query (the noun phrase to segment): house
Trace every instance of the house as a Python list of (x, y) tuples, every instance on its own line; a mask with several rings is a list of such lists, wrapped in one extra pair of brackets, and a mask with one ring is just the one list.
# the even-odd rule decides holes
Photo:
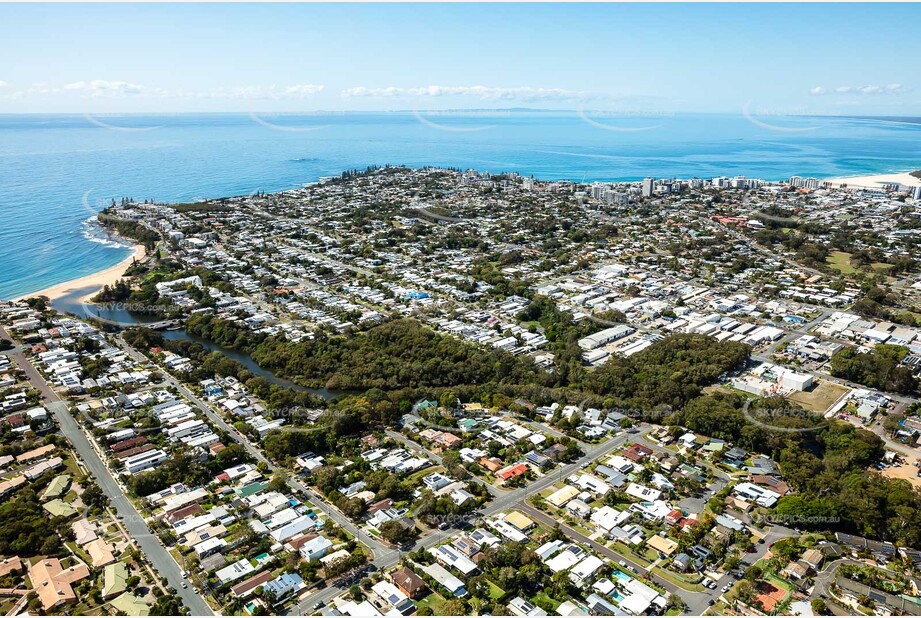
[(263, 584), (263, 590), (270, 593), (274, 601), (273, 605), (278, 605), (286, 599), (292, 594), (306, 586), (299, 574), (286, 572), (279, 576)]
[(669, 556), (677, 550), (678, 543), (666, 537), (657, 534), (651, 536), (645, 544), (655, 550), (665, 557)]
[(749, 483), (740, 483), (733, 487), (733, 492), (738, 496), (749, 501), (754, 502), (760, 506), (767, 508), (773, 507), (781, 496), (777, 492)]
[(273, 575), (271, 571), (263, 571), (255, 575), (232, 587), (231, 590), (234, 595), (241, 598), (246, 598), (252, 594), (256, 589), (272, 579)]
[(479, 464), (489, 471), (494, 473), (502, 468), (502, 461), (495, 457), (489, 458), (485, 458), (480, 459)]
[(800, 561), (815, 570), (818, 570), (824, 559), (824, 555), (819, 549), (812, 548), (805, 551), (800, 558)]
[(452, 546), (448, 545), (443, 545), (428, 550), (438, 561), (457, 570), (461, 573), (466, 576), (477, 570), (477, 565)]
[(401, 567), (390, 574), (391, 581), (398, 588), (410, 599), (416, 599), (422, 597), (427, 588), (423, 579), (407, 567)]
[(423, 482), (428, 489), (435, 491), (444, 487), (445, 487), (451, 483), (451, 479), (439, 473), (435, 472), (428, 475), (423, 478)]
[(256, 569), (248, 559), (244, 558), (236, 562), (217, 571), (215, 576), (220, 584), (224, 584), (235, 581), (253, 573)]
[(675, 557), (672, 562), (673, 567), (680, 572), (685, 572), (689, 567), (692, 561), (691, 556), (686, 553), (682, 552)]
[(434, 564), (421, 567), (422, 571), (434, 579), (439, 584), (445, 588), (452, 596), (459, 597), (465, 597), (468, 593), (462, 581), (454, 576), (439, 564)]
[(809, 566), (797, 561), (791, 561), (787, 566), (782, 569), (781, 573), (792, 580), (799, 580), (803, 579), (809, 574)]
[(74, 533), (76, 543), (82, 546), (96, 539), (97, 537), (97, 529), (95, 525), (87, 519), (83, 518), (73, 523), (71, 527)]
[(127, 589), (127, 580), (129, 576), (128, 570), (125, 564), (120, 562), (116, 562), (105, 567), (103, 574), (103, 582), (102, 595), (104, 599), (108, 600), (116, 597), (124, 593)]
[(331, 541), (325, 537), (321, 535), (301, 545), (299, 550), (304, 559), (309, 562), (313, 560), (321, 558), (326, 555), (333, 545)]
[(582, 500), (578, 499), (574, 499), (569, 502), (566, 507), (567, 511), (574, 516), (583, 519), (588, 518), (591, 513), (592, 509), (589, 505)]
[(566, 485), (546, 498), (547, 503), (557, 508), (561, 508), (568, 502), (578, 496), (580, 492), (577, 488), (571, 485)]
[(547, 614), (544, 610), (519, 596), (518, 596), (507, 603), (507, 608), (512, 615), (521, 616), (546, 616)]
[(565, 548), (552, 558), (545, 561), (546, 566), (554, 573), (570, 569), (583, 560), (587, 553), (583, 548), (573, 544), (569, 544)]
[(140, 598), (132, 594), (126, 592), (109, 602), (121, 615), (132, 616), (148, 616), (150, 613), (150, 607)]
[(21, 559), (17, 556), (7, 558), (3, 558), (0, 562), (0, 577), (4, 577), (8, 575), (21, 573), (23, 569), (23, 565)]
[(513, 511), (506, 515), (504, 519), (520, 531), (525, 532), (535, 526), (535, 522), (520, 512), (518, 511)]
[[(396, 586), (392, 583), (387, 581), (379, 581), (371, 587), (373, 593), (384, 603), (392, 607), (395, 612), (404, 615), (411, 613), (415, 610), (415, 604)], [(391, 615), (390, 611), (387, 615)]]
[(522, 476), (529, 470), (528, 466), (524, 463), (516, 463), (497, 471), (496, 476), (501, 480), (505, 481)]
[(77, 597), (72, 585), (90, 576), (89, 568), (83, 563), (65, 569), (57, 558), (46, 558), (37, 561), (29, 567), (28, 573), (34, 589), (42, 605), (43, 609), (47, 612), (62, 605), (69, 605), (77, 602)]
[(102, 568), (115, 562), (115, 547), (101, 538), (97, 538), (84, 546), (83, 549), (89, 554), (94, 568)]
[(569, 575), (570, 581), (575, 585), (580, 588), (591, 581), (597, 572), (604, 566), (604, 562), (598, 557), (594, 555), (588, 555), (571, 569)]

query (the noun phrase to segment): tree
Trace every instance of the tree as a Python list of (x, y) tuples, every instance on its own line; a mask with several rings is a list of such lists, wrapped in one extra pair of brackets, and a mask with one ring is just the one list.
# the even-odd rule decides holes
[(282, 468), (277, 468), (273, 473), (268, 485), (268, 489), (275, 492), (284, 493), (287, 489), (287, 471)]
[(467, 608), (464, 602), (460, 599), (452, 598), (443, 603), (440, 609), (441, 615), (448, 616), (464, 616), (468, 614)]
[(382, 524), (379, 528), (380, 533), (383, 539), (392, 544), (399, 545), (410, 541), (415, 538), (416, 534), (415, 528), (405, 527), (399, 520), (390, 520)]
[(825, 601), (821, 598), (816, 598), (811, 601), (811, 607), (814, 614), (819, 615), (826, 615), (828, 611), (828, 607)]

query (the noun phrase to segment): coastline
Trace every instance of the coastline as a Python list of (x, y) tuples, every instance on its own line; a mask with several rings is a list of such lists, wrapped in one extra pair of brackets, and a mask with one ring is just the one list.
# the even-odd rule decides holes
[[(135, 261), (146, 259), (147, 253), (143, 245), (134, 244), (132, 254), (117, 264), (103, 270), (53, 285), (37, 291), (21, 295), (10, 300), (21, 300), (32, 297), (45, 296), (51, 301), (58, 300), (83, 289), (92, 288), (92, 291), (81, 297), (79, 302), (86, 302), (95, 295), (106, 285), (112, 285), (119, 280), (124, 278), (124, 271)], [(869, 174), (841, 177), (823, 178), (822, 182), (828, 183), (833, 187), (880, 189), (883, 185), (896, 183), (906, 187), (914, 187), (921, 186), (921, 177), (911, 175), (921, 170), (881, 174)], [(325, 179), (322, 178), (312, 182), (302, 183), (288, 189), (278, 189), (277, 193), (320, 183)], [(619, 180), (609, 182), (637, 182)]]
[(85, 301), (95, 295), (106, 285), (111, 285), (124, 278), (124, 272), (135, 260), (140, 261), (146, 257), (146, 250), (143, 245), (135, 244), (131, 255), (112, 267), (58, 284), (49, 287), (38, 291), (20, 296), (12, 300), (20, 300), (40, 296), (46, 296), (52, 301), (66, 296), (74, 291), (92, 287), (94, 290), (82, 297), (80, 301)]
[(840, 187), (845, 184), (848, 188), (881, 188), (885, 184), (897, 183), (903, 186), (912, 187), (921, 186), (921, 178), (912, 175), (913, 172), (868, 175), (861, 175), (850, 177), (840, 177), (823, 179), (825, 182), (831, 183), (833, 186)]

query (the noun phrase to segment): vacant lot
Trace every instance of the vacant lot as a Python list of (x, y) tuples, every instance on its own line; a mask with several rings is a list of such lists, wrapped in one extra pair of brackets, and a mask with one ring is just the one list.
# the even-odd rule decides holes
[(895, 478), (907, 480), (916, 488), (921, 488), (921, 477), (918, 477), (917, 474), (919, 469), (913, 465), (914, 459), (901, 465), (889, 467), (882, 471), (882, 475), (891, 478)]
[(828, 381), (822, 380), (818, 380), (816, 385), (809, 391), (797, 392), (790, 395), (788, 399), (802, 406), (807, 410), (819, 413), (823, 413), (840, 398), (843, 394), (849, 390), (847, 387)]
[(832, 251), (827, 259), (827, 263), (832, 267), (838, 270), (843, 274), (851, 274), (857, 271), (850, 265), (851, 254), (843, 251)]

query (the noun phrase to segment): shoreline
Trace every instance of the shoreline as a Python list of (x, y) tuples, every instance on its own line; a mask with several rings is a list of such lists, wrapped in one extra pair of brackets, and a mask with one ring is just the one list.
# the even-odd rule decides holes
[(145, 247), (136, 243), (133, 247), (133, 253), (117, 264), (106, 269), (54, 285), (38, 291), (23, 295), (11, 300), (21, 300), (34, 297), (47, 296), (50, 302), (65, 297), (75, 291), (90, 287), (94, 289), (80, 299), (82, 303), (94, 296), (106, 285), (112, 285), (119, 280), (124, 278), (124, 271), (135, 261), (142, 261), (147, 255)]
[[(124, 278), (124, 271), (135, 261), (146, 259), (147, 253), (143, 245), (133, 243), (133, 253), (117, 264), (103, 270), (47, 287), (38, 291), (25, 294), (12, 299), (16, 301), (39, 296), (46, 296), (51, 301), (58, 300), (82, 289), (92, 287), (92, 291), (80, 298), (80, 302), (85, 302), (100, 291), (105, 285), (111, 285)], [(879, 189), (885, 184), (897, 183), (907, 187), (921, 186), (921, 178), (911, 175), (920, 170), (881, 174), (867, 174), (843, 177), (825, 178), (821, 181), (837, 188), (868, 188)], [(288, 189), (280, 189), (274, 193), (281, 193), (321, 183), (323, 178), (313, 182), (303, 183)], [(612, 183), (637, 182), (636, 180), (616, 180), (614, 181), (603, 181)]]
[(867, 188), (876, 189), (881, 188), (885, 184), (891, 184), (896, 183), (903, 186), (910, 187), (914, 187), (921, 186), (921, 178), (912, 175), (915, 171), (902, 172), (883, 174), (867, 174), (848, 177), (836, 177), (823, 179), (823, 181), (831, 184), (836, 187), (846, 186), (848, 188)]

